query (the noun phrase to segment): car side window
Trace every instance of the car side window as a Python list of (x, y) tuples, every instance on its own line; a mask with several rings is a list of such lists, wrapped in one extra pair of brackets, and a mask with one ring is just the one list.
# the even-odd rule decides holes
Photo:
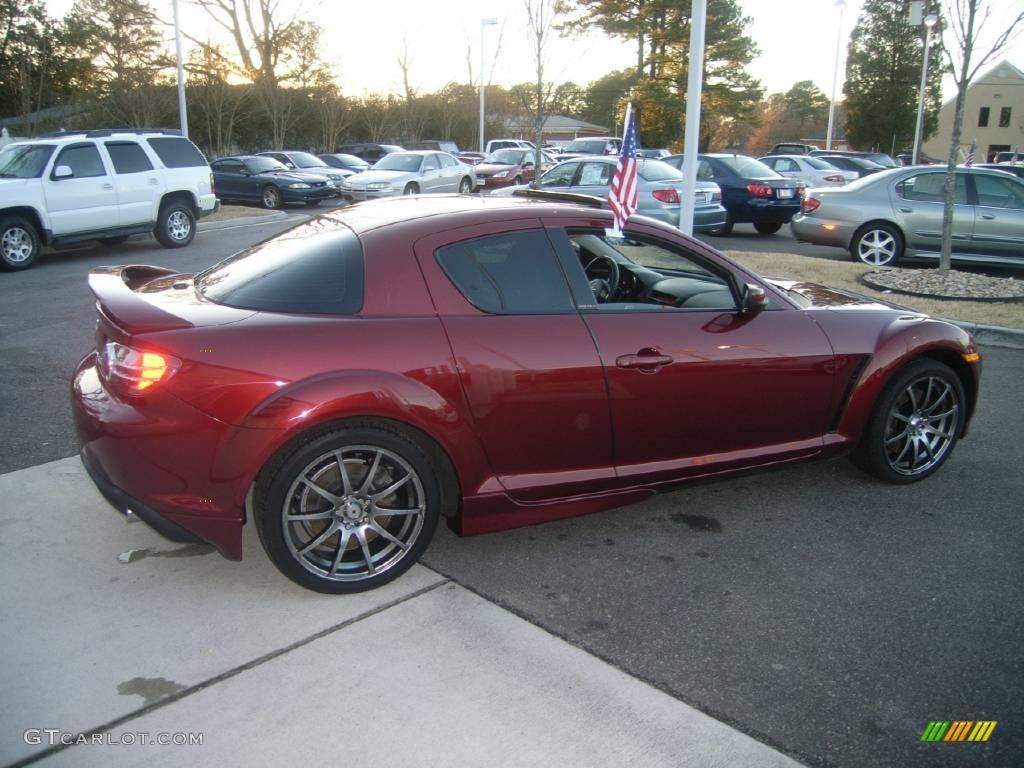
[(570, 186), (576, 171), (580, 163), (564, 163), (550, 170), (541, 177), (540, 184), (543, 187), (553, 187)]
[[(897, 185), (897, 194), (907, 200), (911, 201), (941, 203), (944, 201), (944, 191), (945, 173), (939, 172), (930, 172), (914, 175), (904, 180)], [(956, 177), (955, 204), (967, 204), (965, 174), (958, 173)]]
[(212, 166), (213, 170), (220, 172), (225, 172), (229, 173), (240, 174), (244, 171), (245, 167), (241, 160), (223, 160), (215, 162)]
[(141, 146), (133, 142), (106, 142), (105, 147), (111, 159), (116, 174), (126, 174), (142, 172), (153, 170), (153, 165)]
[(482, 311), (493, 314), (551, 314), (574, 311), (565, 279), (546, 234), (539, 230), (522, 230), (481, 237), (445, 246), (437, 250), (436, 258), (445, 273), (467, 300)]
[(107, 175), (96, 145), (92, 143), (73, 144), (64, 148), (57, 157), (54, 168), (63, 165), (70, 167), (74, 178), (98, 177)]
[(697, 174), (697, 178), (704, 179), (713, 179), (715, 175), (711, 164), (704, 160), (699, 160), (698, 163)]
[(436, 155), (428, 155), (424, 157), (424, 158), (421, 166), (422, 170), (437, 170), (439, 167), (438, 160)]
[(606, 186), (610, 184), (614, 168), (610, 163), (603, 163), (585, 162), (582, 166), (577, 186)]
[(443, 154), (439, 155), (442, 165), (449, 168), (454, 167), (458, 165), (458, 161), (453, 157), (449, 155)]
[(976, 173), (974, 176), (979, 206), (1012, 209), (1024, 209), (1024, 184), (1016, 183), (1009, 179), (1002, 179)]

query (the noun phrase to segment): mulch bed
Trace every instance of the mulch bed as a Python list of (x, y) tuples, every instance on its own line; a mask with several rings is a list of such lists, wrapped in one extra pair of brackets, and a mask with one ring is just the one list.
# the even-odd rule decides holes
[(875, 290), (954, 300), (963, 300), (987, 302), (1013, 302), (1024, 301), (1024, 280), (1017, 280), (1012, 277), (996, 277), (954, 270), (943, 272), (938, 269), (916, 269), (885, 268), (860, 274), (857, 279)]

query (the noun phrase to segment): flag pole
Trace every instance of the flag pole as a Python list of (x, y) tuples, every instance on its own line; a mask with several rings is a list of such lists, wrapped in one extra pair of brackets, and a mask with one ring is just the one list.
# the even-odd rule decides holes
[(688, 83), (684, 140), (684, 155), (682, 167), (683, 176), (679, 215), (679, 229), (688, 236), (693, 234), (693, 226), (699, 133), (701, 109), (706, 11), (707, 0), (693, 0), (691, 18)]

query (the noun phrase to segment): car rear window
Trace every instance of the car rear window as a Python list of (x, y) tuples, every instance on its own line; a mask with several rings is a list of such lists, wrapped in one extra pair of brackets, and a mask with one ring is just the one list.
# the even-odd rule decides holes
[(146, 139), (150, 145), (167, 168), (203, 167), (207, 165), (206, 159), (194, 144), (188, 140), (180, 137), (159, 137)]
[(682, 178), (682, 174), (680, 170), (660, 160), (654, 159), (648, 159), (641, 162), (638, 169), (638, 174), (643, 180), (651, 181), (677, 180)]
[(363, 302), (363, 255), (360, 241), (347, 226), (323, 232), (323, 220), (314, 220), (233, 256), (201, 274), (196, 281), (197, 289), (208, 300), (231, 307), (271, 312), (306, 314), (354, 314), (361, 310)]

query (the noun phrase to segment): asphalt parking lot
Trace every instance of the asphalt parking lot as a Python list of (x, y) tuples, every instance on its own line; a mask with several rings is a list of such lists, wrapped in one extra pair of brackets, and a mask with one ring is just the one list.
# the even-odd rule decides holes
[[(1024, 350), (985, 347), (982, 397), (971, 433), (940, 473), (921, 484), (898, 488), (875, 483), (842, 459), (687, 487), (628, 508), (464, 541), (441, 529), (417, 572), (387, 600), (438, 584), (458, 591), (457, 605), (497, 605), (526, 621), (515, 632), (539, 628), (636, 679), (809, 766), (1016, 766), (1024, 764), (1024, 734), (1018, 715), (1024, 689), (1024, 656), (1021, 652), (1024, 539), (1020, 524), (1024, 479), (1020, 473)], [(93, 306), (84, 278), (94, 266), (112, 263), (153, 263), (197, 270), (289, 225), (279, 222), (202, 232), (190, 248), (169, 252), (148, 241), (47, 256), (26, 273), (0, 275), (0, 474), (30, 468), (38, 488), (47, 488), (44, 464), (76, 454), (66, 396), (71, 368), (92, 343)], [(195, 646), (203, 635), (219, 648), (232, 642), (230, 623), (202, 615), (216, 606), (197, 595), (197, 614), (182, 596), (202, 589), (215, 557), (147, 559), (145, 577), (112, 581), (105, 577), (112, 557), (135, 546), (160, 547), (145, 528), (97, 521), (99, 535), (72, 537), (82, 526), (61, 527), (76, 498), (43, 496), (36, 510), (25, 500), (1, 545), (24, 550), (3, 573), (15, 602), (29, 570), (56, 556), (56, 573), (105, 574), (85, 580), (93, 590), (105, 590), (100, 602), (137, 601), (147, 607), (134, 619), (94, 627), (88, 637), (100, 644), (138, 632), (142, 655), (151, 637), (145, 619), (187, 631)], [(328, 610), (336, 623), (369, 607), (286, 589), (249, 535), (244, 584), (211, 575), (219, 590), (239, 590), (236, 607), (272, 599), (271, 619), (284, 621), (292, 603), (309, 617)], [(989, 742), (921, 744), (929, 720), (998, 720)], [(5, 678), (29, 681), (15, 691), (58, 685), (52, 674), (33, 669), (31, 656), (5, 669)], [(264, 645), (248, 640), (232, 653), (228, 669), (295, 639), (285, 632)], [(61, 616), (44, 610), (18, 615), (43, 640)], [(752, 245), (793, 243), (782, 233), (735, 245), (709, 238), (715, 246), (753, 250)], [(559, 764), (588, 764), (582, 747), (562, 753)], [(95, 656), (87, 643), (70, 646), (86, 669)], [(423, 661), (403, 656), (403, 672), (416, 676)], [(675, 710), (661, 700), (648, 711), (670, 719)], [(495, 663), (471, 653), (457, 658), (462, 664)], [(91, 677), (82, 675), (77, 695), (89, 698)], [(57, 487), (70, 465), (50, 465)], [(46, 526), (47, 504), (56, 504), (53, 529)], [(286, 734), (289, 741), (303, 738), (299, 722)], [(670, 733), (670, 721), (657, 720), (657, 733)], [(152, 653), (172, 652), (157, 642)], [(474, 696), (497, 695), (486, 687)]]

